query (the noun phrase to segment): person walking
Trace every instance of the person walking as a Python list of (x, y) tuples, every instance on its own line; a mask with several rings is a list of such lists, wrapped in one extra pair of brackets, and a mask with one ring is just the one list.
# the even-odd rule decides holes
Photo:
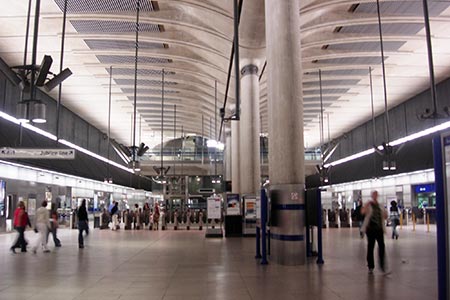
[(77, 212), (78, 220), (78, 229), (79, 233), (78, 238), (79, 247), (80, 249), (84, 248), (84, 244), (83, 231), (87, 232), (86, 233), (86, 236), (89, 235), (89, 229), (88, 216), (86, 206), (86, 201), (87, 200), (83, 199), (81, 205), (78, 209), (78, 214)]
[(362, 229), (362, 225), (364, 220), (364, 217), (361, 212), (363, 205), (362, 200), (360, 199), (358, 199), (357, 205), (355, 211), (355, 217), (357, 222), (358, 222), (360, 237), (363, 238), (364, 238), (364, 234), (361, 229)]
[(378, 202), (378, 192), (374, 190), (371, 194), (371, 200), (365, 204), (361, 210), (361, 213), (365, 216), (362, 228), (362, 231), (366, 233), (368, 243), (367, 250), (367, 259), (369, 274), (373, 274), (374, 266), (375, 268), (374, 258), (374, 254), (375, 240), (378, 244), (379, 264), (382, 271), (386, 274), (390, 273), (387, 269), (385, 258), (384, 230), (384, 222), (387, 218), (387, 212), (382, 208)]
[(119, 211), (118, 206), (118, 202), (115, 202), (114, 205), (111, 210), (112, 220), (112, 230), (115, 231), (117, 230), (118, 222), (118, 217)]
[(16, 253), (14, 248), (21, 248), (21, 252), (27, 252), (26, 248), (27, 244), (24, 233), (27, 225), (31, 226), (28, 216), (28, 215), (25, 210), (25, 205), (23, 201), (19, 201), (18, 206), (15, 211), (14, 214), (14, 218), (13, 223), (14, 229), (18, 232), (18, 236), (13, 244), (10, 248), (11, 253)]
[(32, 253), (36, 254), (38, 246), (41, 246), (44, 253), (50, 252), (47, 246), (47, 242), (48, 232), (50, 228), (49, 212), (47, 208), (47, 200), (43, 200), (40, 208), (36, 210), (35, 221), (35, 230), (38, 234), (38, 237), (32, 249)]
[[(57, 236), (57, 230), (59, 225), (58, 222), (58, 215), (56, 205), (57, 204), (53, 203), (51, 204), (50, 217), (50, 231), (52, 235), (55, 246), (56, 247), (61, 247), (61, 243)], [(48, 236), (47, 239), (48, 241)]]
[(400, 225), (400, 218), (398, 206), (396, 201), (394, 200), (395, 201), (391, 201), (390, 214), (390, 219), (392, 228), (392, 239), (394, 239), (394, 238), (398, 240), (399, 236), (398, 229), (397, 231), (397, 226)]

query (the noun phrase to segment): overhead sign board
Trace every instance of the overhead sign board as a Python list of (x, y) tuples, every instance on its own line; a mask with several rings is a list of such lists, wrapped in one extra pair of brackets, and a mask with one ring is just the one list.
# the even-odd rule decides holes
[(70, 160), (75, 159), (75, 149), (44, 149), (22, 148), (0, 148), (0, 159), (65, 159)]

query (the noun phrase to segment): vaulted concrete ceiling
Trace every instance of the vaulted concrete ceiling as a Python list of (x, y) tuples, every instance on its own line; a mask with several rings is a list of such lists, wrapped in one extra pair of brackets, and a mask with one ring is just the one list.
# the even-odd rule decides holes
[[(138, 105), (138, 129), (143, 142), (153, 146), (160, 142), (161, 126), (161, 74), (165, 69), (165, 137), (173, 138), (174, 105), (176, 105), (178, 137), (182, 126), (186, 133), (201, 134), (203, 116), (205, 136), (214, 137), (214, 82), (218, 82), (218, 107), (223, 104), (233, 37), (233, 0), (141, 0), (137, 101)], [(382, 113), (384, 106), (379, 39), (375, 1), (319, 0), (304, 0), (300, 14), (303, 23), (298, 33), (302, 36), (303, 79), (305, 114), (305, 142), (307, 146), (316, 146), (320, 142), (319, 117), (320, 113), (318, 71), (322, 70), (322, 78), (325, 121), (325, 137), (336, 137), (371, 118), (369, 79), (369, 66), (373, 69), (375, 112)], [(135, 0), (68, 0), (68, 16), (66, 42), (65, 65), (75, 73), (63, 85), (63, 103), (95, 126), (106, 131), (108, 116), (109, 67), (113, 67), (112, 106), (112, 137), (127, 145), (131, 145), (132, 119), (134, 92)], [(428, 87), (429, 83), (426, 48), (421, 1), (381, 1), (382, 23), (385, 45), (388, 101), (390, 106), (395, 106)], [(9, 65), (22, 65), (28, 0), (16, 0), (1, 4), (0, 55)], [(255, 63), (263, 72), (265, 60), (264, 0), (243, 0), (240, 29), (242, 64)], [(438, 81), (448, 77), (450, 69), (450, 1), (429, 1), (436, 73)], [(42, 0), (38, 62), (45, 53), (55, 58), (52, 70), (58, 70), (62, 27), (62, 10), (65, 0)], [(267, 96), (266, 69), (261, 78), (261, 116), (263, 133), (267, 133)], [(229, 104), (234, 103), (234, 86), (232, 78), (228, 94)]]

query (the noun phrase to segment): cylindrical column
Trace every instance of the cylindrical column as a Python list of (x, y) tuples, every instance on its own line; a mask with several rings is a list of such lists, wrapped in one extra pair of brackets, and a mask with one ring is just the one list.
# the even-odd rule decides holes
[(303, 111), (302, 86), (301, 41), (299, 31), (300, 25), (300, 5), (298, 0), (265, 0), (266, 28), (266, 48), (268, 68), (268, 111), (269, 133), (269, 174), (271, 185), (272, 224), (271, 228), (272, 258), (275, 262), (286, 265), (300, 265), (306, 262), (304, 192), (305, 173), (304, 168)]
[(231, 160), (232, 168), (231, 173), (232, 171), (232, 192), (240, 194), (240, 168), (239, 145), (239, 135), (240, 137), (239, 130), (239, 122), (235, 121), (231, 121), (231, 150), (232, 156)]
[(260, 191), (261, 172), (260, 171), (260, 134), (259, 87), (258, 68), (254, 65), (250, 65), (243, 66), (241, 73), (241, 111), (239, 124), (240, 128), (239, 156), (240, 160), (240, 190), (242, 194), (258, 195)]

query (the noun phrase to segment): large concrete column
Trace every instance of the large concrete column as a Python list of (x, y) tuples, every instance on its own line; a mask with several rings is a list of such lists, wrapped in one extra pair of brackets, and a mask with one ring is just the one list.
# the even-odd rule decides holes
[(239, 130), (239, 122), (235, 121), (231, 121), (231, 151), (232, 155), (231, 162), (232, 186), (232, 193), (240, 193), (240, 168), (239, 145), (239, 141), (240, 137)]
[(270, 191), (272, 211), (271, 242), (272, 248), (271, 257), (275, 262), (286, 265), (299, 265), (306, 263), (304, 192), (305, 173), (304, 168), (303, 111), (300, 24), (300, 0), (265, 0), (266, 32), (266, 46), (268, 78), (269, 163)]
[(261, 177), (260, 166), (260, 120), (259, 103), (260, 101), (258, 69), (255, 65), (250, 64), (243, 67), (241, 73), (241, 109), (239, 125), (240, 125), (240, 142), (239, 147), (240, 169), (240, 190), (243, 195), (248, 194), (255, 195), (259, 194)]

